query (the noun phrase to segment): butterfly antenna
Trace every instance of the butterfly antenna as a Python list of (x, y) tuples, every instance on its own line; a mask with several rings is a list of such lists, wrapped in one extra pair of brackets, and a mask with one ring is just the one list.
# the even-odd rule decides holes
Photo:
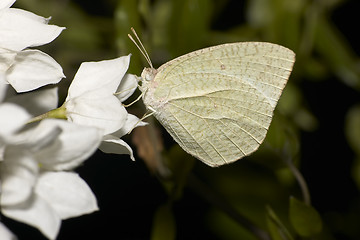
[(140, 44), (140, 47), (139, 45), (129, 33), (128, 36), (133, 43), (135, 44), (146, 60), (152, 69), (153, 67), (153, 66), (149, 56), (145, 48), (140, 39), (136, 33), (135, 29), (132, 26), (131, 30), (135, 36), (137, 40)]

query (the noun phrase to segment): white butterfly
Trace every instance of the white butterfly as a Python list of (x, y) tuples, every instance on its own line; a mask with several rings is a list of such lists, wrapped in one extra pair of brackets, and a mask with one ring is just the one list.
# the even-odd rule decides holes
[(143, 53), (151, 67), (144, 69), (141, 75), (142, 81), (139, 88), (142, 92), (142, 99), (147, 108), (165, 128), (175, 140), (184, 150), (212, 167), (230, 163), (250, 154), (256, 150), (264, 140), (273, 116), (273, 112), (290, 75), (295, 59), (294, 52), (282, 46), (270, 43), (260, 42), (242, 42), (219, 45), (195, 51), (179, 57), (168, 62), (157, 69), (153, 69), (150, 59), (143, 46)]

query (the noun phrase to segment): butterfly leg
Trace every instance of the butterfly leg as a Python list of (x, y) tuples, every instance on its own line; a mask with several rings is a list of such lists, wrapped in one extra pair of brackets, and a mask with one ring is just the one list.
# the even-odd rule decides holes
[(142, 97), (144, 93), (142, 92), (134, 101), (126, 105), (124, 104), (122, 105), (126, 108), (132, 105), (138, 101), (139, 101), (141, 97)]

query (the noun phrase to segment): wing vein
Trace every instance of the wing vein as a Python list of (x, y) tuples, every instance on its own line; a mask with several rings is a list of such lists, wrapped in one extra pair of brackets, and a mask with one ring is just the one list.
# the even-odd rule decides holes
[[(186, 129), (179, 119), (173, 114), (172, 115), (174, 118), (180, 125), (199, 146), (202, 147), (200, 143), (197, 140), (197, 139), (192, 136), (188, 129)], [(199, 155), (196, 146), (194, 149), (194, 147), (192, 148), (196, 151), (197, 155)], [(179, 138), (182, 143), (185, 149), (186, 143), (185, 145), (184, 142), (181, 141), (181, 138)], [(205, 151), (202, 152), (205, 152), (206, 156), (207, 154), (210, 159), (211, 159), (210, 155)], [(186, 149), (188, 152), (192, 152), (188, 149)]]
[(218, 150), (216, 147), (216, 146), (213, 145), (212, 142), (211, 143), (208, 139), (207, 141), (212, 147), (219, 156), (220, 156), (226, 165), (227, 161), (224, 157)]
[[(237, 147), (244, 156), (246, 155), (243, 149), (235, 142), (221, 129), (220, 129), (223, 133), (234, 145), (235, 146)], [(236, 132), (230, 127), (223, 122), (224, 121), (219, 120), (220, 122), (232, 132), (239, 137), (240, 137), (237, 132)]]
[[(171, 104), (173, 106), (177, 107), (178, 109), (183, 110), (183, 111), (193, 115), (201, 119), (208, 119), (217, 120), (214, 118), (208, 117), (204, 117), (197, 114), (184, 108), (173, 103), (168, 103)], [(267, 131), (267, 128), (266, 128), (259, 123), (253, 119), (232, 109), (231, 108), (227, 108), (230, 110), (234, 112), (235, 112), (243, 117), (248, 119), (249, 120), (262, 128), (266, 129)], [(232, 119), (226, 116), (221, 116), (221, 118), (226, 119), (230, 119), (230, 120)], [(239, 127), (241, 128), (240, 125)]]
[[(235, 99), (231, 98), (227, 98), (218, 96), (208, 96), (207, 97), (208, 93), (205, 94), (196, 96), (186, 96), (182, 97), (174, 98), (169, 101), (170, 104), (172, 104), (171, 101), (176, 100), (187, 100), (191, 98), (197, 98), (206, 97), (212, 100), (213, 98), (217, 99), (232, 100), (240, 103), (244, 103), (240, 100)], [(254, 109), (249, 108), (242, 106), (237, 106), (243, 109), (245, 109), (249, 111), (263, 115), (268, 117), (272, 117), (272, 115), (261, 112)], [(212, 102), (216, 105), (226, 107), (231, 110), (233, 109), (223, 104), (220, 104), (214, 101)], [(214, 91), (217, 92), (225, 92), (229, 90), (217, 90), (219, 91)], [(266, 101), (261, 101), (263, 103), (269, 103)], [(246, 116), (244, 115), (240, 114), (243, 116)], [(259, 100), (257, 100), (258, 101), (259, 103)], [(214, 93), (213, 91), (212, 93)], [(194, 106), (196, 106), (195, 104)], [(237, 113), (239, 113), (238, 111)]]
[[(231, 75), (220, 72), (209, 72), (203, 71), (205, 72), (195, 71), (197, 72), (193, 71), (195, 72), (178, 73), (177, 76), (182, 76), (186, 79), (186, 75), (194, 75), (198, 74), (207, 75), (219, 75), (219, 77), (224, 76), (225, 76), (229, 78), (229, 80), (232, 80), (232, 78), (236, 78), (236, 79), (241, 81), (242, 79), (239, 77), (235, 75)], [(283, 88), (269, 83), (267, 82), (259, 82), (259, 83), (276, 88), (280, 90), (284, 89)], [(173, 88), (177, 87), (190, 82), (192, 81), (191, 77), (188, 81), (184, 81), (172, 87)], [(288, 78), (268, 72), (264, 72), (264, 73), (268, 73), (274, 76), (287, 80)], [(249, 76), (257, 76), (248, 74), (246, 74)], [(248, 83), (248, 81), (244, 81), (247, 83)]]
[[(197, 114), (182, 107), (172, 103), (169, 103), (173, 106), (181, 110), (197, 117), (200, 119), (204, 120), (209, 119), (217, 121), (220, 121), (220, 119), (217, 119), (206, 117), (201, 116)], [(239, 127), (243, 132), (247, 134), (257, 142), (259, 142), (256, 138), (242, 127), (243, 126), (238, 125), (236, 121), (235, 120), (236, 125), (240, 126)], [(245, 117), (259, 126), (264, 129), (267, 130), (267, 128), (263, 126), (259, 123), (248, 117), (244, 115), (240, 114), (241, 115)], [(222, 116), (222, 118), (232, 120), (232, 119), (225, 116)], [(210, 127), (209, 129), (212, 131)], [(230, 110), (232, 110), (231, 108)]]

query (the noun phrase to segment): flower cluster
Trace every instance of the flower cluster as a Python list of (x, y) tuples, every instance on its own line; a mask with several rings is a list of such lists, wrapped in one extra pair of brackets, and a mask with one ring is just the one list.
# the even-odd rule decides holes
[[(5, 216), (30, 225), (38, 229), (49, 239), (55, 239), (59, 231), (62, 220), (86, 214), (98, 210), (96, 199), (90, 188), (73, 170), (81, 164), (99, 148), (106, 153), (128, 154), (134, 159), (131, 148), (120, 138), (133, 128), (145, 124), (136, 117), (128, 113), (121, 102), (127, 99), (134, 92), (137, 86), (136, 77), (126, 73), (130, 60), (130, 55), (111, 60), (82, 63), (70, 86), (65, 103), (58, 108), (57, 87), (38, 90), (42, 86), (58, 83), (64, 76), (61, 66), (47, 54), (35, 49), (30, 48), (46, 44), (57, 38), (64, 28), (48, 24), (49, 20), (23, 10), (11, 8), (15, 0), (1, 0), (0, 5), (0, 146), (0, 201), (1, 213)], [(13, 239), (14, 235), (0, 222), (0, 239)]]

